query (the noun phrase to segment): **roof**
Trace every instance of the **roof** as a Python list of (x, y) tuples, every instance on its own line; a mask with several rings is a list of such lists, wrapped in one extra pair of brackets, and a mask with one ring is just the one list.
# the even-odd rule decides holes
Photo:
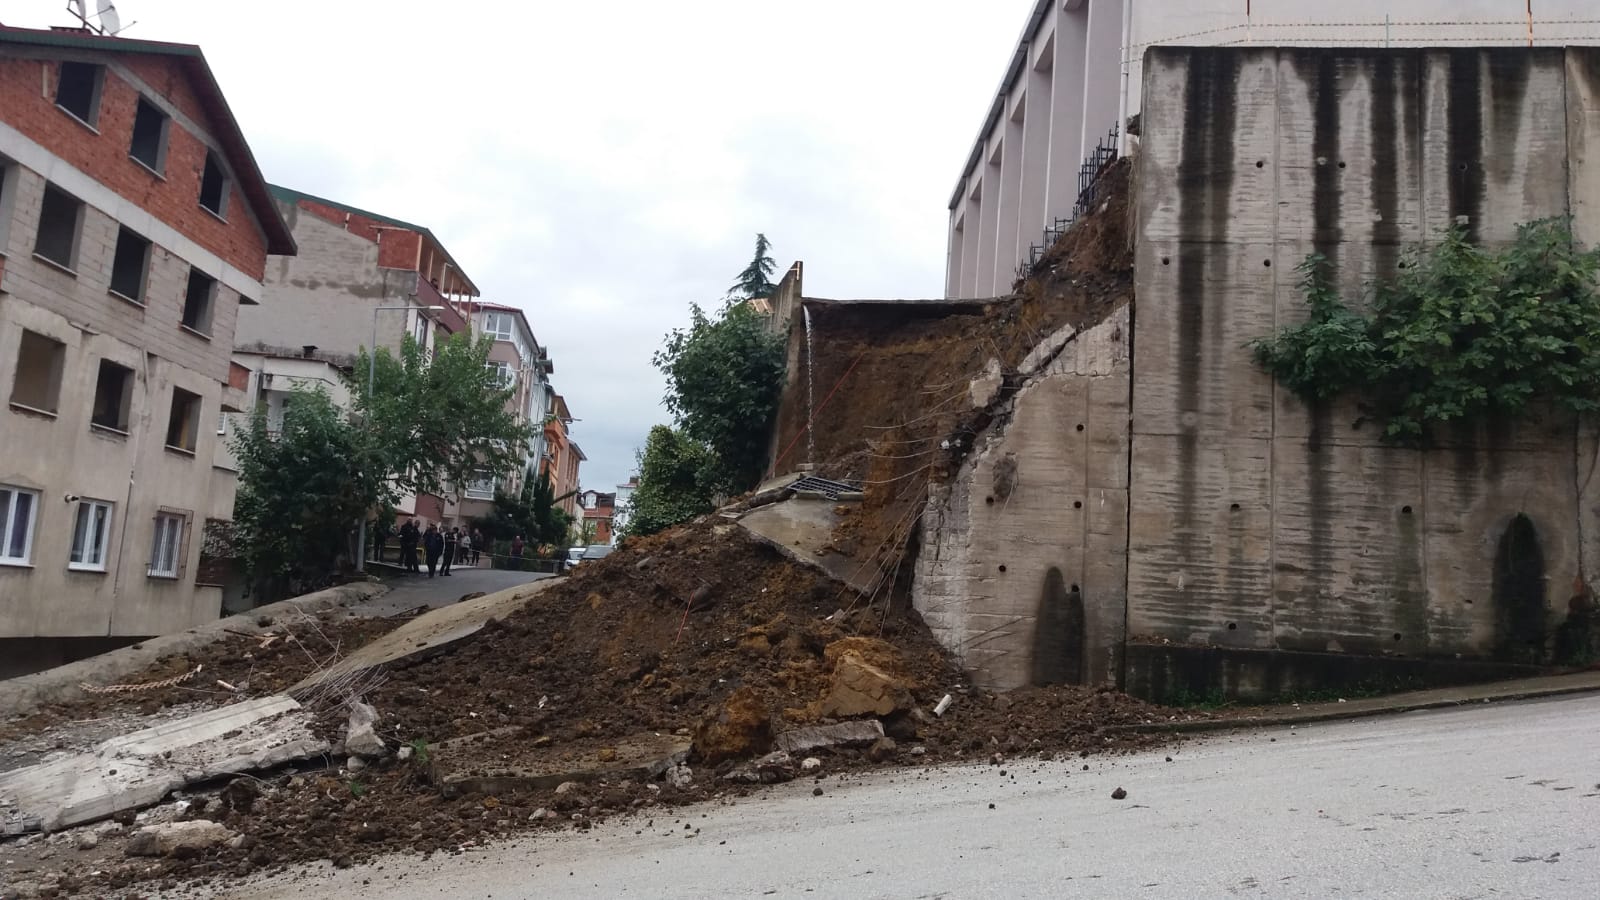
[(992, 103), (959, 178), (948, 208), (954, 211), (961, 202), (968, 178), (978, 166), (984, 150), (986, 139), (1004, 113), (1008, 94), (1025, 68), (1032, 44), (1052, 7), (1052, 0), (1037, 0), (1024, 27)]
[(524, 311), (520, 308), (488, 301), (473, 300), (470, 307), (475, 311), (487, 311), (511, 313), (517, 316), (529, 338), (546, 374), (554, 373), (554, 367), (546, 348), (539, 343), (533, 331)]
[(583, 452), (579, 446), (574, 442), (569, 441), (568, 446), (580, 462), (587, 460), (587, 456)]
[(71, 30), (49, 31), (0, 26), (0, 43), (60, 49), (85, 50), (115, 54), (141, 54), (167, 57), (178, 61), (186, 72), (199, 100), (212, 123), (245, 197), (266, 238), (267, 252), (274, 255), (296, 255), (297, 248), (289, 229), (273, 201), (267, 184), (256, 160), (200, 48), (195, 45), (109, 37)]
[(301, 200), (307, 200), (370, 219), (386, 226), (408, 230), (422, 235), (437, 246), (456, 273), (469, 285), (476, 296), (479, 290), (439, 239), (426, 227), (357, 207), (347, 203), (276, 184), (266, 185), (272, 197), (290, 204), (296, 204)]

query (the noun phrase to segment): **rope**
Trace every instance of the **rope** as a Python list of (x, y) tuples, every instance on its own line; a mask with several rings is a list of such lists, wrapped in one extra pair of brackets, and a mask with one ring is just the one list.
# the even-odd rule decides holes
[(94, 685), (84, 682), (80, 682), (79, 687), (86, 692), (96, 694), (111, 694), (150, 691), (179, 685), (191, 679), (201, 671), (203, 666), (197, 665), (194, 669), (183, 674), (162, 680), (132, 684)]

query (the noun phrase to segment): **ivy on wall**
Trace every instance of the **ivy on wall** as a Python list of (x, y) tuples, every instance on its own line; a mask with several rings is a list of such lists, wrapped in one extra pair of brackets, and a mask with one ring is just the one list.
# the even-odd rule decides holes
[(1580, 413), (1600, 409), (1600, 251), (1581, 249), (1573, 239), (1568, 219), (1544, 219), (1519, 226), (1513, 243), (1497, 251), (1472, 244), (1461, 227), (1448, 231), (1439, 243), (1407, 252), (1395, 277), (1374, 286), (1369, 313), (1357, 313), (1338, 296), (1328, 259), (1313, 253), (1299, 268), (1302, 288), (1311, 312), (1310, 320), (1250, 345), (1258, 364), (1310, 404), (1348, 393), (1359, 397), (1363, 416), (1382, 424), (1384, 440), (1399, 444), (1423, 444), (1435, 426), (1493, 415), (1518, 415), (1536, 398)]

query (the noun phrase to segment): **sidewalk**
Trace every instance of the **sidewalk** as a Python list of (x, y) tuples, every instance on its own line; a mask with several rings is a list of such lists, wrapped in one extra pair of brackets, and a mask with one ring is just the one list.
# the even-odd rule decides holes
[(1233, 713), (1222, 711), (1218, 718), (1118, 726), (1106, 730), (1141, 732), (1199, 732), (1302, 724), (1458, 706), (1470, 704), (1533, 699), (1600, 691), (1600, 669), (1577, 673), (1417, 691), (1345, 701), (1248, 708)]

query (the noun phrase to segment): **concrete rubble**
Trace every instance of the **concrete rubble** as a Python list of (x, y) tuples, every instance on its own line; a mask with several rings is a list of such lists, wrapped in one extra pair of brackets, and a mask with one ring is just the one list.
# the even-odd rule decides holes
[(291, 697), (275, 695), (217, 708), (110, 739), (85, 752), (73, 753), (0, 774), (0, 797), (7, 801), (0, 809), (0, 834), (9, 835), (37, 831), (49, 832), (156, 804), (174, 789), (234, 773), (261, 770), (330, 751), (330, 746), (311, 731), (312, 715)]
[(775, 743), (778, 749), (793, 754), (805, 753), (812, 750), (871, 745), (885, 736), (882, 723), (875, 719), (848, 721), (830, 725), (808, 726), (789, 730), (778, 734)]
[(133, 834), (125, 849), (125, 853), (130, 856), (162, 857), (196, 854), (225, 843), (237, 837), (235, 833), (221, 824), (206, 819), (198, 819), (147, 826)]

